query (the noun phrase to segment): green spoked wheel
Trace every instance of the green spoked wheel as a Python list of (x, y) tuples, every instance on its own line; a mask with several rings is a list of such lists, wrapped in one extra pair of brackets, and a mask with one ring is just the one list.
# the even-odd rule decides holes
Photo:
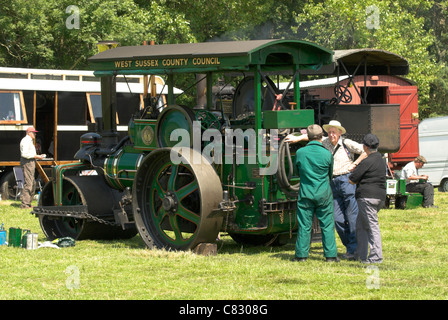
[[(137, 173), (133, 189), (133, 198), (134, 216), (138, 230), (146, 245), (150, 248), (163, 248), (171, 250), (187, 250), (192, 249), (200, 243), (209, 243), (215, 241), (222, 225), (222, 217), (213, 216), (212, 211), (217, 208), (219, 203), (222, 199), (222, 188), (220, 180), (212, 166), (198, 153), (191, 149), (185, 149), (178, 152), (170, 148), (164, 148), (153, 152), (144, 159)], [(171, 152), (175, 153), (175, 158), (182, 161), (173, 161)]]
[(197, 122), (198, 120), (201, 124), (201, 128), (205, 130), (210, 129), (215, 129), (220, 130), (221, 126), (221, 124), (219, 120), (217, 115), (210, 111), (206, 110), (195, 110), (195, 117)]

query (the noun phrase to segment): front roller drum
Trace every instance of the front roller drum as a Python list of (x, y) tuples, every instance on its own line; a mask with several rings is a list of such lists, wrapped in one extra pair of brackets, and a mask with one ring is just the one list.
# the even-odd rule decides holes
[[(62, 204), (62, 211), (64, 206), (71, 206), (84, 205), (88, 207), (88, 213), (93, 216), (103, 219), (107, 219), (108, 224), (102, 223), (89, 219), (83, 219), (65, 216), (39, 215), (39, 221), (42, 229), (46, 237), (50, 240), (63, 237), (71, 237), (77, 240), (92, 239), (100, 240), (121, 239), (128, 239), (138, 234), (135, 227), (123, 230), (121, 226), (115, 225), (113, 211), (114, 207), (118, 207), (118, 202), (121, 197), (121, 192), (108, 187), (100, 176), (71, 176), (63, 178), (62, 192), (61, 196)], [(44, 186), (39, 200), (38, 207), (54, 206), (53, 185), (51, 181)]]
[[(213, 216), (212, 212), (222, 200), (222, 188), (220, 179), (211, 164), (197, 152), (189, 148), (183, 148), (178, 152), (170, 148), (162, 148), (153, 152), (144, 159), (136, 175), (133, 190), (133, 200), (134, 218), (139, 232), (146, 245), (150, 248), (155, 248), (173, 250), (185, 250), (194, 249), (198, 244), (215, 242), (222, 225), (222, 217)], [(170, 155), (174, 155), (176, 159), (181, 161), (173, 161)]]

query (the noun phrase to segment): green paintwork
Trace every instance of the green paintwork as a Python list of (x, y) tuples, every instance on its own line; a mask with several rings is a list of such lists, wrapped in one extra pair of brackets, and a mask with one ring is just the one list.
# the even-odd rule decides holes
[(421, 194), (417, 193), (412, 193), (406, 192), (406, 180), (404, 179), (396, 179), (396, 196), (399, 197), (406, 197), (406, 208), (415, 208), (421, 206), (423, 202), (423, 197)]
[(421, 207), (422, 205), (423, 199), (423, 195), (416, 193), (408, 194), (408, 195), (406, 203), (406, 208), (413, 209), (411, 208)]
[(128, 129), (131, 140), (134, 144), (134, 148), (138, 150), (146, 151), (150, 151), (156, 149), (157, 147), (155, 136), (157, 120), (147, 119), (135, 119), (129, 123)]
[(310, 110), (297, 109), (299, 110), (265, 111), (263, 113), (263, 128), (268, 129), (272, 129), (299, 128), (308, 126), (310, 124), (314, 123), (314, 110), (308, 109)]
[(127, 187), (132, 188), (133, 183), (134, 179), (138, 166), (142, 159), (144, 155), (140, 151), (135, 149), (130, 146), (126, 146), (107, 158), (104, 167), (105, 173), (106, 171), (105, 178), (109, 185), (116, 189), (121, 190), (125, 189)]

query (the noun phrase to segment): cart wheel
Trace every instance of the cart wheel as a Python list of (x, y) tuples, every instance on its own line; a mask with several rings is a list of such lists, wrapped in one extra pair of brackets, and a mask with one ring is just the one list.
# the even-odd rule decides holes
[(336, 97), (337, 97), (340, 102), (346, 103), (350, 103), (352, 100), (352, 95), (350, 91), (349, 91), (347, 87), (343, 87), (339, 85), (336, 85), (334, 89)]

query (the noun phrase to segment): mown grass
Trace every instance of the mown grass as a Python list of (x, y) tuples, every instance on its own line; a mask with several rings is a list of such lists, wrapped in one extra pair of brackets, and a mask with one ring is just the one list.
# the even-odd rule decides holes
[[(447, 273), (448, 247), (448, 195), (436, 192), (437, 209), (381, 210), (380, 215), (380, 224), (383, 240), (384, 263), (376, 266), (367, 266), (355, 261), (342, 261), (338, 263), (324, 263), (321, 243), (313, 243), (307, 263), (293, 263), (289, 260), (294, 256), (294, 241), (282, 247), (247, 247), (236, 244), (229, 236), (222, 234), (218, 246), (218, 256), (202, 256), (186, 252), (171, 252), (160, 250), (148, 250), (138, 236), (126, 241), (78, 241), (74, 247), (57, 249), (45, 248), (34, 250), (0, 246), (0, 299), (41, 300), (144, 300), (314, 300), (436, 300), (448, 298), (448, 280)], [(20, 210), (16, 201), (1, 201), (0, 206), (0, 223), (4, 223), (6, 228), (19, 227), (39, 234), (39, 242), (46, 241), (37, 219), (27, 211)], [(340, 254), (345, 253), (338, 238), (338, 249)]]

